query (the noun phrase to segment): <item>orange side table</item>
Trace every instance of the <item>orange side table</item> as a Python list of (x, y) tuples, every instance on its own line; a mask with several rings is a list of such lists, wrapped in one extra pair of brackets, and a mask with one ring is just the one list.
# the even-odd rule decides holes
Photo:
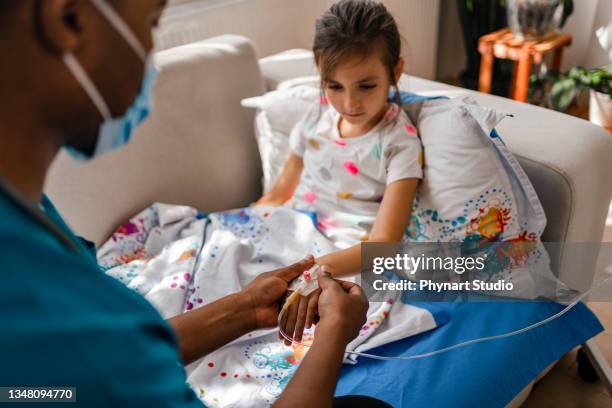
[(571, 45), (572, 39), (571, 34), (557, 33), (552, 33), (542, 38), (533, 40), (525, 40), (514, 36), (509, 28), (505, 28), (483, 36), (479, 39), (478, 50), (481, 55), (481, 62), (479, 78), (479, 92), (490, 93), (492, 79), (494, 58), (509, 59), (518, 62), (514, 69), (514, 100), (526, 102), (529, 78), (533, 64), (542, 64), (545, 52), (554, 51), (551, 70), (560, 71), (564, 47)]

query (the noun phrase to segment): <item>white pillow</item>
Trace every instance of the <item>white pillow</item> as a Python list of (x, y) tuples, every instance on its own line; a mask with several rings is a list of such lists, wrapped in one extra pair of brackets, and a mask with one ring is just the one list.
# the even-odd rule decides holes
[[(490, 258), (485, 269), (470, 278), (493, 282), (504, 280), (514, 285), (514, 290), (495, 294), (521, 298), (547, 297), (554, 298), (564, 295), (563, 287), (550, 270), (548, 254), (539, 239), (546, 225), (546, 217), (535, 190), (517, 161), (493, 129), (507, 114), (479, 106), (469, 96), (455, 99), (430, 100), (403, 106), (417, 127), (423, 145), (424, 157), (424, 177), (414, 202), (410, 225), (405, 234), (405, 241), (450, 242), (488, 244), (486, 251)], [(450, 279), (462, 280), (456, 275)]]
[(269, 191), (280, 174), (289, 154), (289, 135), (293, 127), (300, 121), (320, 95), (319, 89), (312, 86), (294, 86), (272, 91), (258, 97), (248, 98), (241, 101), (242, 106), (257, 109), (255, 120), (255, 133), (261, 158), (263, 170), (263, 192)]
[[(527, 179), (517, 180), (517, 171), (523, 172), (520, 168), (505, 168), (504, 163), (506, 156), (502, 156), (490, 135), (492, 130), (507, 115), (494, 110), (478, 106), (471, 97), (453, 99), (429, 100), (404, 107), (416, 125), (423, 145), (425, 158), (424, 177), (415, 202), (414, 215), (419, 222), (410, 226), (410, 239), (415, 241), (462, 242), (469, 238), (475, 239), (479, 237), (489, 240), (512, 239), (518, 237), (527, 227), (534, 237), (540, 237), (546, 222), (539, 200), (523, 200), (514, 193), (520, 183), (526, 183), (529, 189), (533, 189)], [(519, 207), (536, 207), (528, 214), (519, 214)]]

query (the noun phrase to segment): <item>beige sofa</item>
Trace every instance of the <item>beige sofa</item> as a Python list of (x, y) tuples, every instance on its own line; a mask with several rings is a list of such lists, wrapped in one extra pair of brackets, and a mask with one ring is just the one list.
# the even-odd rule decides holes
[[(253, 131), (254, 111), (240, 107), (240, 99), (261, 94), (281, 80), (313, 73), (313, 64), (307, 53), (298, 51), (274, 56), (258, 61), (251, 43), (246, 38), (228, 35), (163, 51), (156, 55), (156, 61), (162, 69), (154, 96), (154, 114), (137, 132), (128, 148), (87, 164), (77, 163), (62, 153), (54, 163), (46, 184), (46, 191), (71, 226), (81, 235), (99, 244), (104, 241), (118, 224), (155, 201), (190, 205), (204, 211), (210, 211), (245, 206), (257, 198), (261, 190), (261, 167)], [(612, 172), (612, 139), (600, 128), (585, 121), (552, 111), (494, 96), (477, 93), (410, 76), (402, 85), (405, 91), (451, 95), (470, 92), (481, 105), (494, 107), (515, 115), (515, 120), (504, 120), (498, 128), (506, 143), (519, 159), (535, 187), (547, 213), (548, 221), (544, 239), (548, 241), (599, 242), (601, 238), (612, 190), (609, 176)], [(578, 266), (553, 256), (553, 262), (563, 265), (558, 275), (566, 284), (579, 290), (590, 287), (595, 259), (581, 259)], [(514, 399), (512, 405), (520, 404), (529, 393), (530, 385)]]

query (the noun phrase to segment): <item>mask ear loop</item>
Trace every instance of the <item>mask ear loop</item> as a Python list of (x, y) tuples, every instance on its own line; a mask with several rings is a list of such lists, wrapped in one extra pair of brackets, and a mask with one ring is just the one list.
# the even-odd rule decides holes
[(104, 120), (112, 120), (112, 115), (106, 103), (96, 87), (72, 53), (67, 53), (63, 55), (63, 60), (65, 64), (75, 77), (96, 107)]
[(107, 2), (106, 0), (90, 0), (92, 3), (107, 20), (125, 40), (143, 62), (146, 62), (147, 53), (141, 43), (127, 24)]
[[(612, 277), (608, 277), (597, 285), (591, 288), (577, 297), (563, 309), (557, 313), (547, 318), (517, 330), (511, 332), (490, 336), (478, 338), (458, 343), (451, 346), (426, 353), (407, 356), (382, 356), (366, 353), (350, 351), (345, 351), (346, 354), (360, 356), (373, 359), (387, 361), (398, 360), (402, 361), (413, 360), (430, 357), (450, 351), (459, 348), (474, 344), (501, 339), (518, 335), (531, 330), (548, 323), (562, 316), (568, 312), (593, 291), (599, 289), (612, 281)], [(296, 341), (282, 330), (280, 323), (286, 309), (284, 305), (278, 317), (280, 335), (286, 340), (300, 345), (310, 349), (311, 345)], [(289, 306), (289, 300), (297, 291), (287, 299), (286, 306)], [(295, 302), (294, 298), (291, 303)]]
[[(124, 39), (145, 65), (146, 64), (147, 56), (145, 49), (129, 27), (110, 5), (104, 0), (89, 0)], [(72, 53), (66, 53), (63, 57), (64, 62), (82, 86), (95, 105), (104, 120), (112, 120), (112, 115), (109, 108), (96, 87)]]

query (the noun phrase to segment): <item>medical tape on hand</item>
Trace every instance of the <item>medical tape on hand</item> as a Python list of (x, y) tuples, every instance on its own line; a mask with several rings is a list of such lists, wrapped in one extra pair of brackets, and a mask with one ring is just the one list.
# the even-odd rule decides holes
[(307, 296), (314, 291), (319, 288), (318, 281), (318, 277), (320, 266), (316, 264), (308, 270), (303, 272), (303, 274), (291, 282), (288, 288), (289, 291), (293, 291), (295, 292), (299, 291), (302, 296)]
[[(514, 336), (527, 332), (561, 317), (577, 305), (583, 299), (591, 293), (612, 282), (612, 277), (608, 277), (598, 284), (575, 298), (575, 299), (559, 312), (547, 318), (517, 330), (510, 332), (497, 335), (482, 337), (458, 343), (451, 346), (439, 349), (431, 352), (407, 356), (382, 356), (366, 353), (345, 350), (346, 354), (354, 355), (373, 359), (389, 361), (392, 360), (413, 360), (430, 357), (463, 347), (488, 341), (497, 340)], [(279, 334), (286, 340), (303, 346), (310, 349), (311, 345), (296, 341), (285, 333), (280, 326), (280, 322), (285, 311), (284, 307), (279, 316)]]
[(288, 290), (293, 292), (290, 296), (286, 298), (282, 308), (279, 314), (278, 321), (280, 327), (281, 318), (289, 307), (297, 301), (300, 296), (307, 296), (319, 288), (318, 281), (319, 265), (315, 264), (314, 266), (304, 272), (297, 278), (292, 281), (288, 286)]

